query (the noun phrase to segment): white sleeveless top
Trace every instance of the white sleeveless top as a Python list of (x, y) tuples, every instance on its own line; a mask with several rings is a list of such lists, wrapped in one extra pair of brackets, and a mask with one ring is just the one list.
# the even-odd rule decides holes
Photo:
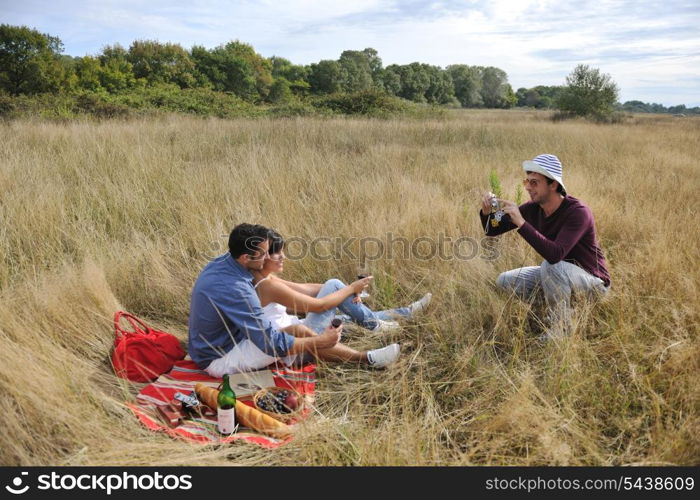
[[(301, 324), (302, 322), (298, 317), (288, 314), (285, 306), (275, 302), (271, 302), (262, 308), (265, 318), (269, 320), (275, 328), (279, 330), (292, 325)], [(267, 278), (266, 276), (256, 284), (255, 288)]]

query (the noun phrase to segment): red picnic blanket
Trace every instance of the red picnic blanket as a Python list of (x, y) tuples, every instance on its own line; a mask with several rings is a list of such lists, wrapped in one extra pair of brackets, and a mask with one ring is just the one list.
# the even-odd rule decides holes
[[(215, 388), (221, 383), (221, 379), (212, 377), (202, 370), (191, 360), (187, 359), (177, 362), (171, 371), (161, 376), (154, 382), (143, 388), (136, 397), (136, 401), (128, 406), (141, 422), (148, 428), (155, 431), (162, 431), (174, 437), (183, 438), (190, 441), (206, 443), (222, 443), (240, 440), (251, 442), (267, 448), (275, 448), (288, 442), (293, 438), (277, 439), (246, 428), (241, 428), (230, 436), (221, 436), (216, 430), (216, 416), (196, 418), (188, 418), (175, 428), (171, 428), (158, 416), (157, 405), (168, 403), (172, 401), (176, 392), (181, 392), (188, 395), (193, 391), (196, 383), (202, 383)], [(252, 406), (252, 396), (258, 389), (273, 386), (292, 388), (304, 396), (307, 408), (305, 415), (309, 413), (308, 406), (313, 403), (316, 376), (314, 364), (308, 364), (300, 368), (280, 367), (270, 367), (264, 370), (243, 374), (230, 375), (230, 382), (240, 402)]]

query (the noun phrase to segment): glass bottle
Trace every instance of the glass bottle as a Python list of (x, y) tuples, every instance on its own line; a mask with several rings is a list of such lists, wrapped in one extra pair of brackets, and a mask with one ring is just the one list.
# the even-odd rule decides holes
[(223, 386), (217, 397), (217, 428), (220, 433), (226, 435), (232, 434), (235, 430), (235, 414), (236, 396), (230, 385), (228, 373), (223, 375)]

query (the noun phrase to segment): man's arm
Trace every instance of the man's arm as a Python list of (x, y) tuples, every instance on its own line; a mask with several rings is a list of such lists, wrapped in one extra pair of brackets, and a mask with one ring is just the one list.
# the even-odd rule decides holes
[(517, 231), (541, 256), (551, 264), (554, 264), (561, 261), (579, 241), (592, 222), (592, 216), (589, 210), (584, 207), (579, 207), (572, 210), (565, 219), (564, 223), (555, 240), (550, 240), (534, 228), (529, 222), (525, 221)]
[(315, 332), (308, 327), (302, 324), (294, 324), (281, 329), (283, 332), (288, 333), (292, 335), (296, 338), (311, 337), (318, 336)]
[(495, 221), (495, 214), (491, 214), (493, 200), (496, 199), (500, 202), (502, 211), (507, 215), (508, 206), (516, 207), (519, 209), (524, 209), (527, 213), (532, 202), (527, 202), (517, 207), (515, 203), (504, 200), (497, 199), (494, 193), (488, 192), (483, 195), (482, 200), (482, 205), (479, 213), (481, 221), (482, 227), (487, 236), (497, 236), (507, 232), (519, 226), (509, 216), (504, 218), (499, 221)]
[(286, 355), (293, 345), (295, 338), (291, 335), (280, 331), (273, 327), (269, 320), (265, 319), (259, 299), (252, 286), (246, 283), (238, 283), (225, 295), (220, 297), (214, 305), (222, 318), (238, 327), (245, 337), (251, 340), (255, 346), (270, 356), (278, 357)]
[(487, 237), (488, 236), (497, 236), (504, 233), (516, 228), (516, 227), (509, 219), (500, 221), (497, 226), (493, 226), (491, 221), (494, 220), (494, 214), (490, 214), (484, 215), (481, 209), (479, 213), (481, 220), (482, 227)]
[(336, 329), (330, 326), (324, 330), (321, 334), (309, 337), (296, 338), (294, 344), (288, 354), (298, 354), (308, 352), (316, 356), (319, 350), (328, 349), (334, 347), (340, 340), (342, 325)]

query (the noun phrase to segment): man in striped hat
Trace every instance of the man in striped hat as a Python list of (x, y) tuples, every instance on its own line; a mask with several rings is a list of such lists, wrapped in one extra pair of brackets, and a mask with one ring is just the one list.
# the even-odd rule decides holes
[(513, 202), (505, 200), (497, 200), (504, 215), (500, 222), (495, 221), (496, 214), (492, 213), (494, 194), (490, 192), (483, 196), (480, 216), (487, 235), (495, 236), (514, 229), (545, 259), (540, 266), (522, 267), (502, 273), (496, 283), (498, 287), (525, 300), (537, 299), (543, 295), (547, 306), (550, 326), (540, 339), (545, 340), (559, 339), (569, 335), (571, 328), (571, 295), (576, 293), (597, 297), (606, 295), (610, 286), (610, 279), (604, 255), (600, 247), (591, 210), (581, 201), (568, 195), (562, 179), (563, 175), (561, 162), (555, 155), (542, 154), (529, 161), (525, 161), (522, 166), (526, 173), (523, 183), (530, 197), (529, 201), (519, 206)]

